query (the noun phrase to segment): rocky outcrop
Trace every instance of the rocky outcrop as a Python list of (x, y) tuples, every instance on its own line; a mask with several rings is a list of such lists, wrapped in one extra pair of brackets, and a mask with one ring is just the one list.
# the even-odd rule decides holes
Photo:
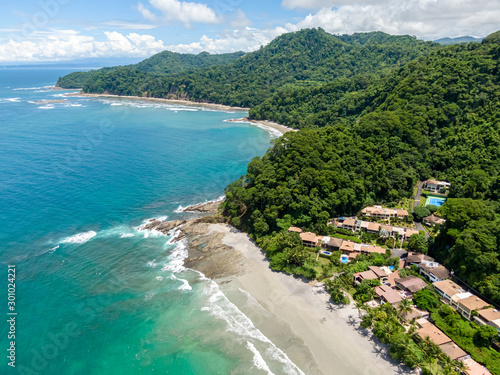
[(218, 216), (207, 216), (190, 220), (161, 221), (152, 218), (148, 223), (140, 228), (144, 230), (156, 230), (166, 234), (174, 230), (179, 232), (173, 240), (176, 242), (186, 238), (187, 242), (188, 257), (184, 261), (184, 266), (201, 272), (207, 277), (213, 279), (221, 279), (229, 276), (238, 275), (244, 272), (243, 262), (244, 260), (243, 255), (232, 247), (228, 246), (223, 243), (224, 234), (210, 230), (211, 224), (223, 222), (223, 218)]
[(218, 208), (222, 201), (214, 201), (210, 202), (199, 204), (192, 205), (185, 208), (181, 211), (188, 212), (211, 213), (216, 213), (218, 212)]

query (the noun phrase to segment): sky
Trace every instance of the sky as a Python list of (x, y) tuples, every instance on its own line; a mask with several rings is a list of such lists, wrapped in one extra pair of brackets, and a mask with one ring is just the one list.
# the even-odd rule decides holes
[(382, 31), (391, 34), (409, 34), (425, 40), (434, 40), (444, 37), (472, 36), (483, 37), (500, 29), (500, 0), (494, 0), (203, 0), (199, 1), (157, 0), (29, 0), (19, 1), (5, 0), (0, 3), (0, 63), (30, 63), (95, 58), (144, 58), (165, 50), (186, 53), (198, 53), (204, 51), (215, 53), (256, 50), (281, 34), (311, 27), (320, 27), (333, 34), (351, 34), (355, 32)]

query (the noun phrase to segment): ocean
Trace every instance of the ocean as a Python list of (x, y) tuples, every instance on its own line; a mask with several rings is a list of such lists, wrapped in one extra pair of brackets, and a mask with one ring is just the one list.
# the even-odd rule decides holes
[[(15, 304), (16, 322), (15, 326), (16, 368), (9, 368), (5, 355), (0, 367), (11, 374), (120, 374), (295, 374), (301, 372), (221, 291), (216, 283), (182, 265), (187, 254), (185, 242), (173, 243), (171, 237), (138, 229), (151, 218), (177, 219), (193, 217), (178, 210), (188, 205), (221, 198), (226, 185), (240, 177), (253, 157), (264, 154), (277, 134), (249, 124), (225, 122), (246, 115), (241, 111), (221, 111), (198, 107), (133, 100), (64, 96), (76, 90), (56, 91), (51, 89), (58, 77), (70, 73), (70, 68), (0, 68), (0, 227), (2, 280), (0, 293), (5, 318), (7, 311), (7, 266), (16, 266)], [(10, 342), (7, 338), (8, 325), (6, 317), (0, 328), (2, 350), (8, 353)]]

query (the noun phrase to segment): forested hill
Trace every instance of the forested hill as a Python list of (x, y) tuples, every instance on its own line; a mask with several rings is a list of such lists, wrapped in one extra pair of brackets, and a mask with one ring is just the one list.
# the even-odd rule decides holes
[[(143, 72), (147, 72), (156, 75), (169, 74), (173, 75), (211, 66), (216, 65), (224, 65), (235, 61), (245, 54), (243, 52), (239, 52), (220, 54), (211, 54), (204, 52), (197, 54), (184, 54), (167, 51), (164, 51), (144, 60), (139, 63), (125, 66), (106, 68), (101, 69), (96, 73), (110, 73), (115, 70), (120, 70), (124, 71), (133, 70)], [(57, 86), (70, 89), (77, 88), (82, 88), (84, 84), (87, 80), (91, 80), (96, 71), (92, 70), (87, 72), (75, 72), (58, 79)]]
[(230, 222), (247, 231), (261, 243), (273, 244), (272, 238), (292, 224), (325, 235), (328, 217), (354, 214), (368, 204), (397, 202), (403, 197), (410, 197), (417, 181), (433, 177), (451, 182), (450, 200), (443, 207), (442, 213), (447, 221), (435, 243), (429, 243), (432, 254), (455, 271), (457, 275), (493, 301), (500, 303), (500, 151), (500, 33), (494, 33), (479, 43), (443, 47), (396, 70), (386, 77), (362, 76), (342, 79), (320, 87), (284, 90), (250, 111), (253, 116), (257, 114), (296, 126), (310, 127), (296, 132), (289, 132), (279, 139), (263, 157), (252, 160), (245, 175), (227, 187), (223, 211)]
[(493, 105), (497, 99), (496, 85), (498, 81), (498, 44), (489, 42), (494, 38), (493, 34), (481, 44), (453, 45), (437, 49), (426, 57), (422, 57), (385, 76), (375, 75), (359, 75), (349, 79), (340, 79), (320, 87), (306, 88), (294, 87), (281, 91), (250, 110), (250, 118), (272, 120), (295, 128), (312, 127), (320, 127), (348, 120), (352, 121), (372, 111), (388, 109), (406, 112), (404, 116), (411, 116), (427, 129), (432, 121), (440, 129), (448, 124), (453, 125), (467, 120), (468, 114), (472, 112), (481, 111), (480, 117), (494, 115)]
[[(82, 85), (84, 91), (90, 93), (108, 93), (120, 95), (134, 95), (167, 98), (183, 98), (195, 101), (219, 103), (233, 106), (250, 107), (258, 104), (283, 87), (300, 86), (304, 87), (315, 86), (343, 77), (348, 77), (375, 72), (381, 74), (395, 67), (403, 66), (410, 61), (427, 54), (440, 45), (430, 42), (425, 42), (409, 36), (392, 36), (380, 32), (374, 33), (356, 34), (352, 36), (334, 36), (321, 29), (307, 29), (293, 33), (283, 34), (259, 50), (245, 55), (231, 63), (223, 65), (214, 65), (182, 74), (160, 74), (138, 70), (136, 67), (123, 67), (116, 69), (103, 69), (89, 76)], [(57, 83), (62, 87), (66, 87), (67, 77)]]

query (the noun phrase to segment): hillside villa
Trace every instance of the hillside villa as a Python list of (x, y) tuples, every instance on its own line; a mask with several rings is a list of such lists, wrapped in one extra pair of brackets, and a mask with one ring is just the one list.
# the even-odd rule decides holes
[(444, 181), (440, 181), (432, 179), (428, 179), (430, 180), (425, 181), (423, 187), (426, 190), (435, 193), (443, 193), (452, 185), (449, 183)]
[(401, 209), (383, 208), (382, 206), (373, 206), (364, 208), (361, 212), (364, 216), (381, 220), (387, 221), (393, 218), (397, 218), (401, 220), (405, 219), (409, 215), (407, 210)]

